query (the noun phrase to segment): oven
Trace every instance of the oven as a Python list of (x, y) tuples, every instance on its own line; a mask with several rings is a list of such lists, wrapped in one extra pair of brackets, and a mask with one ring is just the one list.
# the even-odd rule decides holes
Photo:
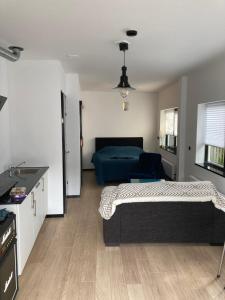
[(0, 223), (0, 300), (10, 300), (15, 299), (18, 289), (18, 283), (17, 260), (17, 251), (16, 228), (16, 219), (14, 214), (9, 213), (4, 221)]

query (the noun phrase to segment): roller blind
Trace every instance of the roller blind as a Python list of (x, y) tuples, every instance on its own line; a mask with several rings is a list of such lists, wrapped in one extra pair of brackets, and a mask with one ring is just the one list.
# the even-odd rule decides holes
[(217, 102), (211, 103), (206, 104), (205, 111), (205, 144), (223, 148), (225, 148), (225, 101), (221, 101)]

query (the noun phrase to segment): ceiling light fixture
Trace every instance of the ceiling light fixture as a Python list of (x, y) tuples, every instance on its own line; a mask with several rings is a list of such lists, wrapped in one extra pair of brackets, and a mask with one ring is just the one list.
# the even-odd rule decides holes
[(127, 30), (126, 33), (126, 35), (130, 37), (133, 37), (137, 36), (137, 32), (138, 34), (137, 30)]
[(119, 50), (124, 52), (124, 65), (121, 67), (122, 71), (122, 75), (120, 76), (120, 80), (119, 84), (114, 88), (117, 89), (120, 91), (120, 94), (123, 99), (127, 98), (128, 95), (131, 90), (135, 90), (135, 88), (131, 87), (128, 81), (128, 77), (126, 73), (127, 72), (127, 68), (125, 62), (125, 53), (128, 49), (128, 42), (124, 41), (119, 43)]
[(0, 48), (0, 56), (1, 56), (12, 62), (14, 62), (18, 60), (19, 60), (21, 53), (24, 49), (20, 47), (16, 46), (12, 46), (8, 47), (8, 49), (5, 49), (1, 47)]
[(70, 53), (66, 55), (68, 56), (66, 57), (73, 58), (80, 57), (78, 56), (80, 55), (71, 53), (70, 55)]

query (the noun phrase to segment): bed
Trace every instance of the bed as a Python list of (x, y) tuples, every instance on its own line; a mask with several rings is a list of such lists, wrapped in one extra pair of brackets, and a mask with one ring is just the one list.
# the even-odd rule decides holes
[[(198, 183), (183, 183), (161, 182), (153, 185), (171, 186), (171, 192), (174, 185), (186, 185), (186, 189), (187, 193), (201, 193), (198, 199), (193, 200), (188, 198), (184, 188), (176, 198), (169, 194), (169, 188), (165, 189), (168, 195), (167, 200), (146, 202), (145, 198), (131, 203), (122, 203), (125, 200), (130, 201), (131, 196), (131, 184), (123, 184), (121, 188), (121, 194), (117, 187), (107, 187), (102, 191), (111, 196), (107, 198), (110, 204), (116, 201), (120, 201), (122, 193), (128, 197), (117, 204), (115, 211), (112, 206), (102, 206), (106, 218), (103, 219), (103, 233), (104, 241), (107, 246), (117, 246), (121, 243), (146, 243), (150, 242), (165, 243), (171, 242), (182, 243), (199, 243), (222, 244), (225, 240), (225, 197), (216, 199), (206, 190), (204, 196), (199, 188)], [(133, 193), (137, 196), (139, 188), (144, 198), (144, 184), (147, 187), (147, 183), (134, 186)], [(208, 182), (201, 182), (200, 185), (205, 185), (209, 186)], [(189, 190), (189, 184), (193, 185)], [(156, 195), (155, 188), (153, 194)], [(153, 188), (148, 185), (151, 190)], [(113, 195), (119, 198), (118, 200)]]
[(129, 174), (137, 167), (140, 155), (143, 151), (143, 137), (133, 137), (129, 138), (95, 138), (95, 153), (93, 154), (92, 161), (95, 167), (96, 178), (98, 185), (104, 185), (106, 182), (115, 181), (127, 182), (129, 179)]

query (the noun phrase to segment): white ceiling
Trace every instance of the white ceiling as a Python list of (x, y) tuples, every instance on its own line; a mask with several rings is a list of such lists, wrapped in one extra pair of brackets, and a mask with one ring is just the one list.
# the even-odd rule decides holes
[[(127, 61), (129, 80), (131, 84), (141, 91), (152, 91), (157, 89), (197, 65), (224, 51), (225, 47), (225, 1), (221, 0), (91, 0), (19, 0), (0, 0), (0, 37), (1, 41), (6, 41), (7, 45), (17, 45), (25, 48), (22, 58), (35, 59), (58, 59), (62, 61), (66, 71), (79, 73), (82, 90), (109, 90), (119, 82), (120, 68), (122, 64), (122, 55), (114, 41), (126, 38), (124, 31), (128, 29), (137, 29), (139, 33), (137, 37), (128, 39), (132, 42), (127, 53)], [(77, 53), (79, 58), (68, 58), (67, 53)]]

